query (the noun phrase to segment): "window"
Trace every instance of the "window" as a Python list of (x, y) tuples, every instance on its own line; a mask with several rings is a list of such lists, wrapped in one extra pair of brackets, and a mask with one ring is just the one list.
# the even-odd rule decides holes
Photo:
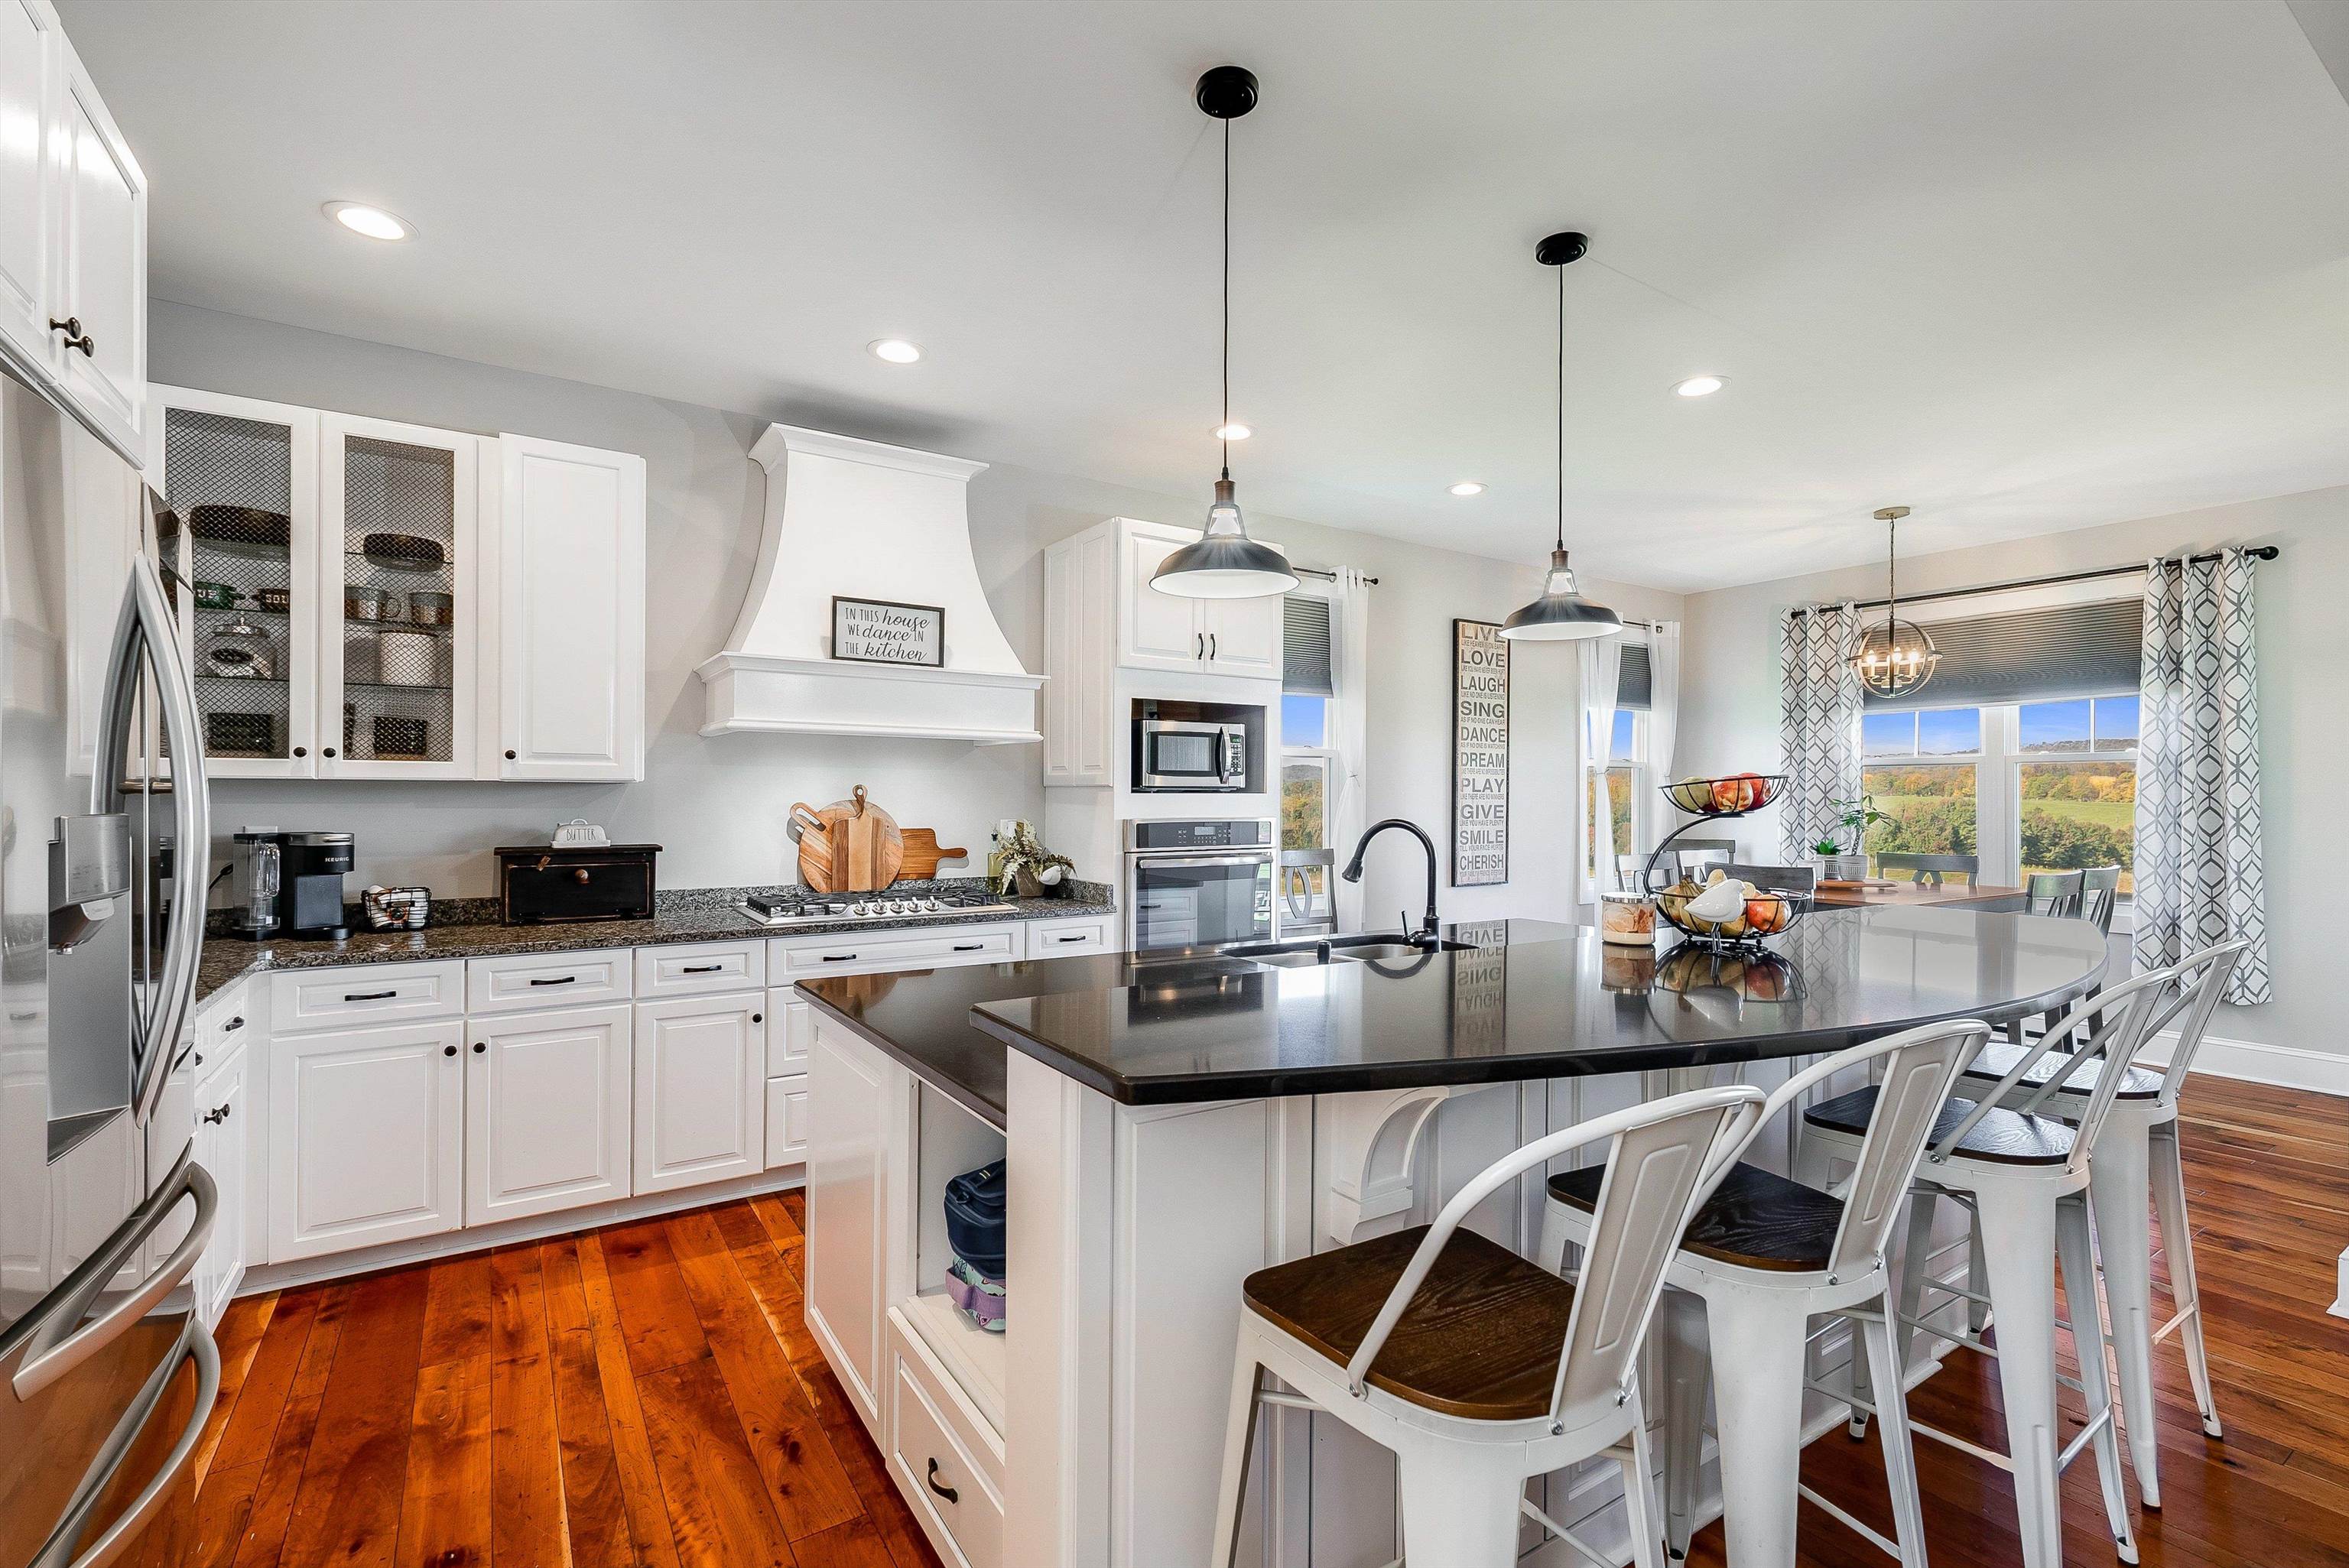
[(1329, 863), (1297, 864), (1286, 859), (1290, 851), (1329, 851), (1337, 766), (1330, 658), (1331, 602), (1317, 594), (1291, 593), (1284, 603), (1284, 689), (1279, 710), (1280, 781), (1278, 842), (1285, 858), (1278, 875), (1277, 921), (1280, 929), (1296, 934), (1333, 928), (1334, 904)]
[[(1878, 869), (1877, 857), (1885, 851), (1977, 854), (1979, 837), (1978, 766), (1983, 745), (1983, 712), (1977, 707), (1898, 712), (1868, 711), (1862, 717), (1862, 788), (1872, 806), (1888, 819), (1868, 828), (1863, 846), (1870, 857), (1871, 872)], [(1963, 881), (1961, 874), (1949, 873), (1945, 881)]]
[(1617, 880), (1607, 875), (1608, 866), (1621, 867), (1624, 858), (1636, 853), (1635, 799), (1639, 782), (1639, 744), (1641, 727), (1634, 712), (1619, 707), (1615, 710), (1605, 769), (1594, 771), (1590, 785), (1591, 820), (1597, 820), (1599, 789), (1605, 789), (1607, 816), (1612, 829), (1609, 844), (1594, 858), (1593, 872), (1602, 882)]
[(2134, 807), (2136, 799), (2138, 699), (2132, 696), (2022, 705), (2018, 709), (2017, 827), (2020, 870), (2024, 873), (2118, 864), (2125, 868), (2119, 887), (2123, 897), (2133, 893)]

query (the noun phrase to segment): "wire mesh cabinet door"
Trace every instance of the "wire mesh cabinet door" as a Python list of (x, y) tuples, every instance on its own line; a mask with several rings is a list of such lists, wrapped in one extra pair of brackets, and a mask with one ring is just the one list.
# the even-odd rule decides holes
[(475, 726), (480, 586), (479, 523), (481, 438), (462, 433), (329, 413), (320, 416), (321, 596), (337, 613), (321, 615), (317, 719), (321, 741), (320, 777), (439, 779), (476, 778), (479, 742)]
[(161, 429), (162, 484), (167, 510), (156, 516), (154, 546), (171, 605), (182, 631), (212, 778), (316, 778), (320, 763), (318, 660), (320, 525), (318, 501), (319, 416), (316, 410), (194, 390), (159, 387), (152, 389)]

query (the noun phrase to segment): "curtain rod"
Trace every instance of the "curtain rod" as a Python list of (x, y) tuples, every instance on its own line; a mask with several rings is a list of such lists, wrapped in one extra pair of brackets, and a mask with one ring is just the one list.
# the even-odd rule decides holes
[[(2004, 582), (1967, 588), (1903, 595), (1899, 602), (1904, 605), (1934, 601), (1975, 596), (2137, 573), (2145, 569), (2141, 562), (2108, 568), (2079, 571)], [(2247, 548), (2240, 552), (2253, 561), (2272, 561), (2280, 555), (2279, 548), (2271, 544)], [(1878, 598), (1853, 603), (1856, 610), (1870, 610), (1884, 607), (1890, 602)], [(2186, 558), (2189, 564), (2209, 563), (2223, 559), (2220, 553), (2205, 553)], [(1840, 602), (1806, 604), (1797, 608), (1814, 610), (1837, 607)]]
[[(1291, 565), (1291, 570), (1300, 576), (1310, 576), (1330, 581), (1337, 580), (1337, 573), (1331, 571), (1303, 566)], [(1371, 585), (1377, 585), (1381, 580), (1375, 576), (1365, 576), (1364, 581)]]

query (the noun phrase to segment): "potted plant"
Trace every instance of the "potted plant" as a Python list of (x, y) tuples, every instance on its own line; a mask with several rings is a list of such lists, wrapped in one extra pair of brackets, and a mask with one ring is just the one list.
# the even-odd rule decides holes
[(1820, 861), (1822, 880), (1853, 882), (1866, 881), (1868, 873), (1868, 856), (1864, 846), (1867, 830), (1878, 823), (1892, 820), (1889, 814), (1874, 809), (1871, 796), (1864, 794), (1855, 799), (1830, 800), (1830, 810), (1838, 813), (1834, 830), (1821, 837), (1813, 848)]
[(999, 892), (1028, 897), (1043, 897), (1047, 889), (1058, 885), (1074, 866), (1070, 858), (1047, 851), (1037, 838), (1032, 825), (1023, 820), (1015, 822), (1001, 852)]

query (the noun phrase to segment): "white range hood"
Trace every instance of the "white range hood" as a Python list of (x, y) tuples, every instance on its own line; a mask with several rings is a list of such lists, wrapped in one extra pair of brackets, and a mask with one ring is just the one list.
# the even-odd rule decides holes
[[(725, 649), (698, 665), (709, 705), (700, 734), (774, 731), (957, 739), (986, 744), (1039, 743), (1035, 696), (1045, 677), (1027, 673), (999, 629), (983, 593), (969, 544), (966, 486), (985, 464), (780, 424), (771, 426), (750, 453), (768, 474), (762, 542), (753, 581)], [(839, 660), (830, 657), (833, 596), (942, 608), (944, 667)]]

